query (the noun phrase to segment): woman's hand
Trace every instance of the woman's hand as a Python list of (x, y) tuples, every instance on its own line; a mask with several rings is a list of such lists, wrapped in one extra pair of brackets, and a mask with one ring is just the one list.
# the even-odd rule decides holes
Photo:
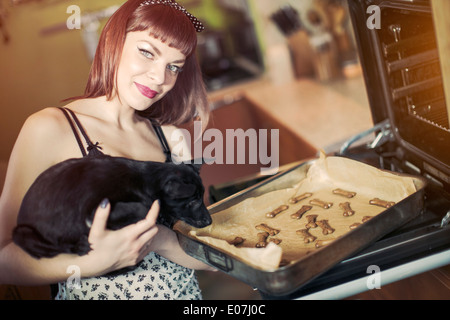
[(181, 247), (176, 233), (172, 230), (164, 226), (158, 225), (159, 231), (157, 235), (151, 245), (151, 246), (155, 252), (169, 260), (187, 268), (198, 270), (217, 271), (217, 270), (185, 253)]
[(104, 200), (100, 205), (96, 211), (89, 235), (88, 239), (92, 249), (87, 256), (92, 256), (93, 262), (97, 265), (92, 269), (94, 274), (85, 274), (82, 276), (97, 276), (126, 267), (135, 265), (143, 259), (148, 253), (152, 251), (152, 242), (158, 231), (156, 224), (156, 220), (160, 209), (159, 202), (155, 201), (150, 209), (146, 218), (136, 223), (115, 231), (109, 230), (106, 227), (111, 207), (108, 200)]

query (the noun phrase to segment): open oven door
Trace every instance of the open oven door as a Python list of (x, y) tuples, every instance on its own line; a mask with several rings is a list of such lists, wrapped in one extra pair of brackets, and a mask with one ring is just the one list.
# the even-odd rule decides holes
[[(423, 0), (405, 1), (362, 0), (348, 2), (353, 23), (374, 123), (379, 124), (385, 121), (389, 123), (390, 130), (398, 147), (391, 151), (404, 168), (408, 168), (412, 173), (425, 176), (441, 185), (450, 193), (450, 139), (449, 108), (445, 99), (440, 60), (430, 1)], [(379, 26), (367, 24), (371, 14), (378, 14)]]

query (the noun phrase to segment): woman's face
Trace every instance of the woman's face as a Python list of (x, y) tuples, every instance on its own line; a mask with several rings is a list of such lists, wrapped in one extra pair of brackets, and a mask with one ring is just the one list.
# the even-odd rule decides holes
[(179, 73), (184, 65), (186, 57), (180, 50), (170, 47), (159, 40), (149, 35), (147, 31), (131, 32), (127, 34), (117, 74), (117, 90), (122, 103), (127, 105), (136, 110), (143, 111), (162, 98), (174, 87)]

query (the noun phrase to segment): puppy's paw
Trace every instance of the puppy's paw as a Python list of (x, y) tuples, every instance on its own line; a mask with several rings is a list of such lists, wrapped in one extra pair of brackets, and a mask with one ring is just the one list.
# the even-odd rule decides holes
[(72, 253), (77, 254), (81, 256), (86, 254), (93, 249), (91, 248), (88, 240), (88, 236), (84, 235), (80, 237), (80, 239), (73, 247), (71, 250)]

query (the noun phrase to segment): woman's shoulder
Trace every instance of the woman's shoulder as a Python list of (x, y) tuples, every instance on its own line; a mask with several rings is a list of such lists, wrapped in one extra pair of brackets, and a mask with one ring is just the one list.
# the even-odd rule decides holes
[(44, 124), (49, 125), (51, 129), (63, 128), (63, 129), (67, 127), (67, 119), (62, 109), (69, 109), (76, 114), (82, 113), (83, 114), (92, 108), (93, 103), (99, 99), (78, 99), (80, 100), (75, 100), (61, 107), (47, 107), (40, 110), (32, 114), (28, 117), (27, 121), (29, 125), (39, 125)]
[(8, 194), (13, 193), (23, 196), (28, 188), (37, 176), (44, 170), (67, 157), (63, 148), (67, 130), (65, 131), (62, 121), (64, 117), (61, 111), (56, 108), (45, 108), (29, 116), (22, 127), (15, 143), (10, 157), (4, 190), (10, 190)]
[(16, 144), (22, 145), (27, 150), (30, 152), (46, 152), (47, 148), (50, 153), (62, 148), (70, 133), (70, 128), (66, 118), (63, 112), (57, 108), (53, 107), (48, 107), (31, 114), (25, 121), (18, 138)]
[(54, 130), (61, 130), (63, 127), (63, 121), (67, 121), (63, 113), (59, 108), (53, 107), (49, 107), (38, 111), (30, 115), (26, 120), (24, 124), (24, 129), (28, 129), (36, 133), (48, 131), (52, 131), (54, 134)]

